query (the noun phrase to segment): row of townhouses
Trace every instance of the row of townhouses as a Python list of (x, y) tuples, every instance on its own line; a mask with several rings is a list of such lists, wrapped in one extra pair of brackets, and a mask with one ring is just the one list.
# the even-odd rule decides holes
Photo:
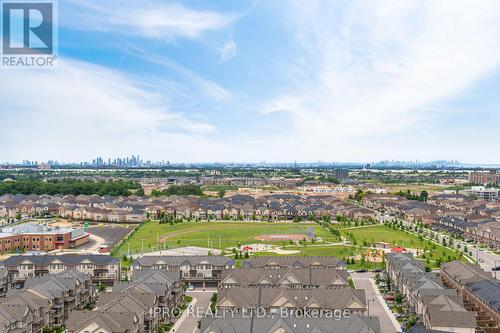
[(289, 333), (329, 333), (333, 332), (352, 333), (358, 332), (369, 333), (377, 333), (381, 332), (378, 318), (359, 315), (354, 314), (348, 317), (342, 317), (338, 319), (324, 318), (317, 318), (313, 319), (307, 318), (298, 318), (292, 317), (288, 318), (284, 318), (280, 316), (250, 317), (241, 314), (237, 314), (233, 316), (217, 317), (206, 317), (201, 320), (200, 333), (274, 333), (278, 332)]
[(219, 286), (221, 288), (246, 287), (256, 287), (260, 286), (267, 287), (286, 287), (292, 289), (314, 289), (322, 287), (329, 288), (343, 288), (348, 286), (348, 280), (347, 271), (334, 268), (325, 268), (319, 269), (310, 267), (306, 268), (299, 268), (290, 267), (286, 268), (276, 268), (272, 269), (262, 268), (248, 268), (224, 270), (221, 279)]
[(68, 319), (72, 311), (85, 308), (94, 302), (96, 294), (90, 275), (76, 270), (67, 270), (60, 273), (36, 277), (32, 276), (27, 278), (23, 288), (19, 289), (15, 288), (8, 291), (4, 298), (0, 298), (0, 332), (11, 333), (15, 332), (24, 333), (42, 333), (45, 327), (57, 327), (63, 325)]
[(477, 312), (477, 320), (481, 332), (492, 333), (500, 332), (500, 282), (492, 277), (492, 274), (481, 269), (479, 265), (473, 264), (468, 264), (458, 261), (452, 261), (442, 265), (441, 270), (441, 277), (446, 285), (457, 290), (459, 294), (463, 298), (466, 309)]
[(153, 333), (157, 332), (160, 324), (174, 321), (176, 318), (170, 310), (178, 306), (183, 300), (184, 291), (179, 271), (175, 272), (158, 269), (159, 270), (135, 270), (132, 274), (129, 282), (122, 282), (115, 284), (110, 292), (104, 293), (99, 296), (92, 311), (83, 311), (79, 310), (71, 312), (67, 323), (68, 333), (98, 333), (102, 332), (117, 333)]
[(271, 220), (291, 220), (297, 218), (302, 218), (344, 215), (359, 219), (374, 217), (373, 213), (369, 210), (344, 202), (333, 196), (327, 195), (306, 196), (287, 194), (278, 194), (263, 196), (239, 195), (223, 198), (209, 198), (194, 196), (146, 197), (133, 196), (125, 197), (117, 197), (90, 195), (63, 195), (26, 195), (18, 194), (0, 196), (0, 217), (8, 221), (20, 216), (60, 216), (68, 219), (133, 223), (143, 222), (147, 217), (164, 217), (207, 220), (212, 219)]
[[(216, 308), (222, 314), (231, 312), (230, 316), (205, 317), (201, 322), (201, 332), (227, 333), (244, 332), (318, 332), (380, 332), (380, 326), (377, 318), (367, 316), (367, 308), (364, 290), (350, 289), (345, 265), (336, 257), (256, 257), (245, 261), (242, 268), (225, 269), (218, 289)], [(333, 313), (348, 313), (348, 316), (328, 317)]]
[(391, 278), (392, 284), (404, 297), (406, 305), (406, 310), (419, 316), (427, 329), (448, 332), (456, 332), (471, 333), (475, 332), (476, 326), (476, 314), (465, 309), (462, 298), (454, 289), (450, 289), (444, 286), (439, 277), (435, 272), (426, 272), (424, 266), (423, 262), (414, 259), (412, 253), (388, 253), (386, 259), (387, 272)]
[(195, 286), (212, 287), (217, 287), (221, 279), (223, 270), (235, 268), (235, 261), (224, 256), (143, 256), (132, 263), (130, 270), (133, 275), (135, 271), (145, 269), (162, 270), (166, 270), (180, 273), (182, 281)]
[(423, 202), (415, 200), (408, 200), (403, 197), (391, 194), (372, 194), (364, 197), (361, 203), (365, 206), (387, 214), (411, 221), (420, 222), (429, 225), (436, 230), (444, 230), (454, 233), (463, 237), (486, 245), (493, 249), (500, 249), (500, 200), (493, 201), (477, 200), (471, 197), (460, 194), (439, 194), (428, 198), (427, 202)]
[(108, 255), (90, 254), (81, 255), (77, 254), (72, 254), (52, 255), (45, 254), (41, 255), (25, 255), (11, 256), (0, 263), (0, 267), (6, 268), (11, 283), (16, 286), (23, 286), (26, 280), (32, 277), (37, 277), (52, 274), (60, 273), (67, 270), (76, 270), (89, 275), (94, 283), (102, 283), (105, 285), (112, 285), (120, 280), (120, 262), (118, 259)]

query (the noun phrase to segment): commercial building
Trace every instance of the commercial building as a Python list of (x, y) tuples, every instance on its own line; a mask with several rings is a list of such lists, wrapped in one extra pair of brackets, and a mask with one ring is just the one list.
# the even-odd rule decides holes
[(76, 247), (87, 242), (89, 235), (85, 232), (83, 228), (62, 228), (28, 223), (4, 228), (0, 231), (0, 253), (14, 251), (50, 251), (58, 249), (66, 249)]

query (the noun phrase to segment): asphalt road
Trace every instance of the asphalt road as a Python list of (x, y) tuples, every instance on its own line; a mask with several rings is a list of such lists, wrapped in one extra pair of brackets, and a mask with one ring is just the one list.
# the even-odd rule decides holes
[(368, 307), (369, 305), (369, 315), (378, 317), (382, 333), (388, 333), (401, 332), (401, 327), (388, 307), (386, 306), (382, 296), (374, 284), (374, 273), (368, 272), (366, 273), (352, 273), (351, 276), (354, 283), (357, 289), (364, 289)]
[[(199, 311), (200, 314), (205, 313), (209, 306), (211, 298), (216, 289), (204, 291), (200, 290), (196, 290), (188, 292), (186, 294), (193, 297), (193, 299), (196, 299), (196, 303), (194, 305), (194, 310), (192, 313), (196, 314)], [(178, 329), (172, 332), (181, 333), (188, 333), (199, 332), (198, 327), (198, 321), (202, 319), (192, 315), (188, 315), (183, 321)]]

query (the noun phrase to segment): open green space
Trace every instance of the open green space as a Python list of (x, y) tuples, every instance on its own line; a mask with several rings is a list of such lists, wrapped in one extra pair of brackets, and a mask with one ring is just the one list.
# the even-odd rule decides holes
[[(358, 227), (341, 229), (341, 234), (352, 243), (338, 246), (339, 239), (326, 229), (317, 224), (303, 223), (253, 222), (187, 222), (174, 224), (151, 221), (141, 226), (116, 252), (117, 255), (127, 254), (130, 248), (130, 254), (154, 251), (163, 249), (190, 246), (218, 248), (236, 248), (240, 245), (269, 242), (255, 240), (255, 236), (267, 234), (306, 234), (312, 230), (316, 236), (321, 238), (321, 242), (314, 243), (309, 242), (302, 246), (297, 244), (291, 245), (286, 242), (272, 242), (284, 250), (300, 251), (291, 255), (308, 256), (334, 256), (342, 258), (363, 254), (371, 247), (373, 242), (388, 242), (391, 247), (398, 246), (413, 249), (418, 249), (419, 254), (417, 258), (423, 260), (431, 268), (437, 267), (439, 263), (457, 259), (465, 260), (454, 251), (427, 240), (421, 239), (416, 235), (383, 225)], [(358, 259), (355, 264), (348, 266), (353, 269), (362, 267), (367, 269), (379, 267), (383, 264), (362, 263)], [(272, 252), (259, 252), (252, 255), (279, 255)], [(329, 243), (338, 243), (333, 246)]]
[[(307, 234), (308, 230), (313, 230), (316, 236), (321, 238), (324, 241), (338, 241), (338, 239), (322, 227), (316, 224), (294, 223), (260, 222), (188, 222), (173, 224), (165, 223), (164, 225), (154, 221), (147, 222), (136, 231), (129, 240), (122, 245), (117, 253), (125, 255), (130, 247), (130, 253), (135, 253), (152, 251), (160, 249), (190, 246), (210, 247), (219, 249), (219, 245), (223, 248), (236, 247), (240, 244), (261, 243), (267, 243), (264, 241), (259, 241), (255, 239), (256, 236), (266, 234)], [(283, 245), (283, 242), (275, 242), (272, 244)]]

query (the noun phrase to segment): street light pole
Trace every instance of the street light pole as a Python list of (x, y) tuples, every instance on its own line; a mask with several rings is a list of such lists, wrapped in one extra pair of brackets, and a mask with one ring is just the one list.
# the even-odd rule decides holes
[(141, 252), (144, 253), (144, 239), (141, 239)]

